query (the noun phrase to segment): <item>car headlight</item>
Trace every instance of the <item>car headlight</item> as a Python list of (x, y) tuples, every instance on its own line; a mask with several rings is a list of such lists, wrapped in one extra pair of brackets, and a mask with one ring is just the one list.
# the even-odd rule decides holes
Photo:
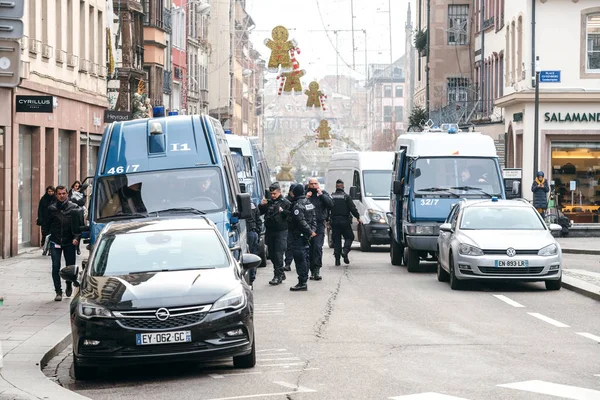
[(407, 228), (407, 232), (412, 235), (436, 235), (436, 233), (437, 227), (428, 225), (408, 225)]
[(375, 210), (371, 209), (368, 210), (368, 215), (370, 219), (372, 222), (381, 223), (385, 223), (386, 221), (383, 215), (379, 212)]
[(81, 299), (79, 303), (77, 308), (78, 314), (81, 318), (87, 319), (96, 318), (114, 318), (114, 317), (110, 310), (97, 304), (91, 302), (85, 299)]
[(459, 254), (464, 255), (475, 256), (479, 256), (484, 255), (483, 251), (477, 247), (466, 244), (460, 244), (459, 247)]
[(555, 244), (551, 244), (541, 249), (538, 253), (538, 255), (543, 256), (552, 256), (558, 254), (558, 246)]
[(216, 301), (210, 311), (227, 310), (235, 310), (241, 308), (245, 305), (246, 299), (241, 285), (240, 285)]

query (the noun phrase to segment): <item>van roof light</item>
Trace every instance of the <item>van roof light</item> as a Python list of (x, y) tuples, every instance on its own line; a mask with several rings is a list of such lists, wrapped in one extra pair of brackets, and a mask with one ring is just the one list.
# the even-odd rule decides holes
[(154, 135), (163, 133), (162, 126), (159, 122), (151, 122), (150, 129), (150, 134)]

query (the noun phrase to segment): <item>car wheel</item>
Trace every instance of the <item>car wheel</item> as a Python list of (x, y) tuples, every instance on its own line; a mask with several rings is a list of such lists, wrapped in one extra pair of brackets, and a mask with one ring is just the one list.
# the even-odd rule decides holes
[(437, 278), (439, 282), (446, 282), (448, 281), (450, 277), (448, 273), (444, 270), (441, 264), (439, 253), (437, 253)]
[(402, 259), (401, 264), (402, 266), (406, 266), (407, 265), (408, 253), (408, 247), (404, 247), (404, 249), (402, 255)]
[(562, 276), (560, 279), (556, 280), (549, 280), (545, 281), (545, 286), (547, 290), (560, 290), (562, 285)]
[(394, 238), (390, 239), (392, 240), (390, 247), (390, 256), (392, 265), (402, 265), (402, 262), (404, 250), (403, 246), (397, 242)]
[(456, 276), (453, 258), (451, 253), (449, 256), (449, 271), (450, 269), (449, 278), (450, 286), (452, 290), (461, 290), (462, 288), (462, 282), (459, 281)]
[(89, 380), (95, 377), (96, 373), (96, 367), (81, 366), (74, 357), (73, 359), (73, 373), (75, 380)]
[(369, 241), (364, 228), (359, 228), (361, 232), (360, 237), (360, 250), (363, 252), (370, 252), (371, 250), (371, 244)]
[(408, 256), (405, 260), (407, 266), (407, 270), (410, 272), (417, 272), (419, 269), (420, 257), (418, 251), (415, 250), (408, 247), (407, 246), (407, 251), (405, 254)]
[(256, 363), (256, 356), (255, 341), (253, 336), (252, 346), (250, 353), (246, 355), (233, 357), (233, 364), (235, 368), (253, 368)]

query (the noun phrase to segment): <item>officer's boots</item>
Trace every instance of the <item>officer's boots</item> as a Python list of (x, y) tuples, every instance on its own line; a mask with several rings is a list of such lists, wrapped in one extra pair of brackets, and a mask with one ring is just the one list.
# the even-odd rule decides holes
[(269, 281), (270, 286), (271, 285), (278, 285), (282, 283), (282, 279), (281, 275), (277, 274), (276, 273), (271, 281)]
[(291, 287), (290, 286), (290, 291), (307, 291), (307, 284), (304, 282), (298, 281), (298, 282), (295, 286)]
[(340, 261), (340, 257), (339, 255), (335, 255), (335, 266), (339, 266), (341, 265)]
[(343, 258), (345, 264), (349, 264), (350, 262), (349, 258), (348, 257), (348, 253), (343, 252), (345, 253), (342, 254)]

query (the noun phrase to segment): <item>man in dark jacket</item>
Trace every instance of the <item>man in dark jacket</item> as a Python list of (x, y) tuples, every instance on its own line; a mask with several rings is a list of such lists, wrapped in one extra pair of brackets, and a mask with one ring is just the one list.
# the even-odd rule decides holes
[(322, 266), (322, 258), (325, 233), (325, 224), (329, 211), (333, 206), (333, 200), (330, 195), (319, 187), (319, 181), (315, 178), (309, 178), (308, 189), (306, 197), (315, 208), (315, 216), (317, 225), (316, 232), (316, 236), (311, 240), (310, 247), (310, 267), (311, 275), (310, 279), (321, 280), (320, 270)]
[(281, 284), (286, 278), (283, 267), (284, 257), (287, 243), (288, 217), (291, 204), (282, 196), (279, 184), (276, 182), (271, 185), (269, 189), (271, 197), (271, 200), (263, 199), (259, 207), (260, 213), (265, 216), (264, 219), (266, 230), (265, 238), (269, 253), (269, 257), (273, 264), (274, 270), (274, 277), (268, 284), (275, 285)]
[(292, 291), (307, 291), (308, 269), (308, 254), (310, 247), (310, 242), (315, 239), (317, 226), (314, 206), (304, 197), (304, 189), (302, 185), (296, 185), (292, 191), (293, 201), (290, 221), (290, 228), (292, 232), (292, 240), (293, 256), (298, 276), (298, 283), (289, 289)]
[[(55, 301), (62, 301), (62, 292), (61, 281), (59, 273), (61, 265), (61, 255), (64, 254), (66, 266), (75, 265), (76, 261), (76, 248), (79, 243), (80, 238), (80, 234), (73, 229), (74, 225), (79, 224), (79, 207), (68, 200), (68, 194), (65, 186), (56, 186), (56, 202), (52, 203), (49, 208), (49, 215), (46, 229), (50, 234), (50, 248), (52, 260), (52, 275), (56, 294)], [(66, 286), (65, 294), (68, 298), (72, 293), (72, 283), (67, 281)]]
[[(247, 239), (249, 250), (251, 254), (259, 255), (259, 241), (260, 235), (262, 231), (262, 220), (260, 217), (260, 213), (258, 209), (252, 201), (251, 206), (251, 218), (246, 219)], [(256, 275), (256, 269), (252, 269), (249, 273), (249, 277), (250, 285), (253, 285)]]
[[(284, 266), (284, 271), (291, 271), (291, 264), (293, 261), (293, 253), (292, 244), (293, 238), (291, 229), (290, 224), (291, 226), (291, 219), (289, 219), (288, 228), (287, 245), (285, 253)], [(288, 194), (285, 199), (291, 203), (289, 204), (293, 203), (293, 188), (298, 184), (292, 183), (290, 186)]]
[[(46, 188), (45, 193), (40, 200), (38, 207), (38, 212), (36, 224), (41, 227), (41, 242), (40, 246), (44, 247), (46, 236), (50, 233), (45, 230), (48, 224), (49, 211), (49, 207), (55, 200), (55, 188), (51, 185)], [(46, 250), (44, 250), (43, 255), (47, 254)]]
[(543, 171), (538, 171), (536, 178), (532, 184), (533, 200), (533, 205), (544, 219), (546, 208), (547, 210), (548, 204), (547, 193), (550, 191), (549, 186), (547, 180), (545, 179)]
[[(351, 214), (358, 220), (359, 224), (362, 223), (358, 212), (355, 205), (349, 195), (344, 192), (344, 183), (340, 178), (336, 182), (336, 190), (331, 196), (334, 203), (331, 213), (332, 240), (334, 245), (335, 266), (340, 266), (340, 255), (343, 257), (345, 264), (349, 264), (348, 252), (350, 252), (352, 244), (354, 240), (354, 235), (351, 224), (352, 218)], [(344, 245), (342, 251), (342, 235), (344, 238)]]

